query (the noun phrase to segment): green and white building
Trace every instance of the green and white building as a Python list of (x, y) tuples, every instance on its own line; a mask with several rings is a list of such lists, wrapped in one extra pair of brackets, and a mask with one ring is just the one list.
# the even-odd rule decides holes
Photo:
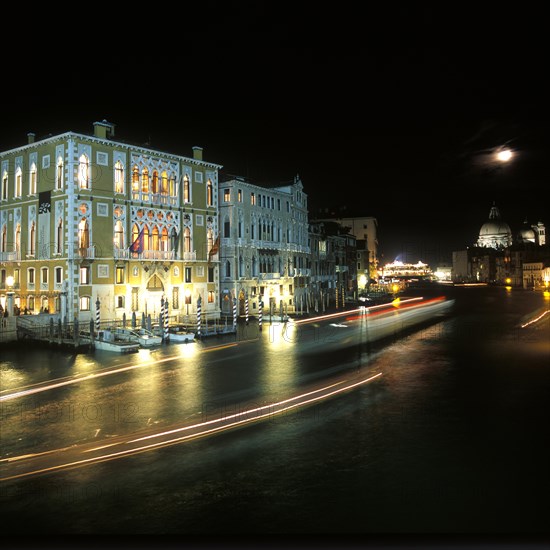
[(201, 147), (195, 147), (189, 158), (115, 140), (114, 125), (105, 121), (94, 123), (93, 135), (70, 132), (37, 140), (30, 133), (26, 144), (0, 154), (0, 303), (6, 308), (8, 295), (20, 313), (56, 313), (63, 320), (85, 322), (95, 318), (97, 302), (101, 319), (106, 321), (150, 314), (155, 317), (160, 313), (161, 301), (168, 300), (170, 317), (183, 321), (195, 315), (199, 298), (203, 314), (213, 319), (220, 316), (220, 287), (218, 254), (214, 247), (218, 234), (218, 173), (221, 166), (203, 160)]

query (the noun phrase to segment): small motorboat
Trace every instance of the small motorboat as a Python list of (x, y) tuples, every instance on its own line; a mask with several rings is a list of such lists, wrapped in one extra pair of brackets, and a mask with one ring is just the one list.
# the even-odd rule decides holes
[(87, 333), (81, 331), (80, 338), (90, 342), (91, 346), (96, 350), (107, 351), (119, 353), (126, 353), (137, 352), (140, 344), (123, 339), (118, 338), (115, 333), (108, 329), (100, 330), (92, 336), (89, 332)]
[(125, 341), (136, 343), (143, 348), (149, 348), (162, 345), (162, 338), (145, 328), (121, 328), (117, 327), (112, 330), (116, 337)]
[[(178, 343), (184, 343), (193, 342), (195, 339), (195, 333), (189, 330), (183, 325), (170, 325), (168, 328), (168, 338), (169, 342)], [(158, 325), (153, 326), (153, 333), (158, 336), (164, 339), (164, 329)]]

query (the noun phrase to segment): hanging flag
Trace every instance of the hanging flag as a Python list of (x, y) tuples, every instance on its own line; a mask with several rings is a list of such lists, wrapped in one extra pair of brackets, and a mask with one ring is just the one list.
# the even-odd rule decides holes
[(213, 256), (218, 253), (220, 244), (220, 237), (218, 234), (218, 236), (210, 251), (209, 252), (208, 263), (210, 263)]
[(37, 245), (36, 247), (37, 259), (49, 259), (51, 238), (50, 237), (51, 196), (51, 191), (39, 192), (38, 219)]
[(144, 248), (144, 234), (145, 226), (144, 226), (139, 233), (129, 248), (130, 252), (133, 253), (137, 253), (139, 254), (143, 252)]

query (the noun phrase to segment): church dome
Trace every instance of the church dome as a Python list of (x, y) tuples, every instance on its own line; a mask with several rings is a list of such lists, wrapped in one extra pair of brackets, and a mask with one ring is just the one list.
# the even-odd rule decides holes
[(480, 230), (477, 244), (481, 247), (498, 248), (506, 247), (512, 245), (512, 232), (509, 225), (501, 219), (501, 215), (495, 204), (490, 211), (489, 220), (483, 224)]
[(512, 232), (509, 226), (506, 222), (502, 221), (488, 221), (482, 225), (479, 235), (480, 237), (485, 236), (511, 236)]

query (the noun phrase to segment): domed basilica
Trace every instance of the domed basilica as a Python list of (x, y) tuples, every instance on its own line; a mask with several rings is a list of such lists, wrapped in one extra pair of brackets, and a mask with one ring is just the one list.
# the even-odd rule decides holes
[(527, 221), (524, 222), (523, 226), (514, 238), (511, 228), (502, 218), (499, 209), (494, 203), (490, 210), (489, 219), (481, 227), (476, 245), (482, 248), (503, 249), (511, 246), (516, 243), (533, 243), (541, 246), (545, 244), (545, 227), (540, 221), (535, 225), (529, 225)]

